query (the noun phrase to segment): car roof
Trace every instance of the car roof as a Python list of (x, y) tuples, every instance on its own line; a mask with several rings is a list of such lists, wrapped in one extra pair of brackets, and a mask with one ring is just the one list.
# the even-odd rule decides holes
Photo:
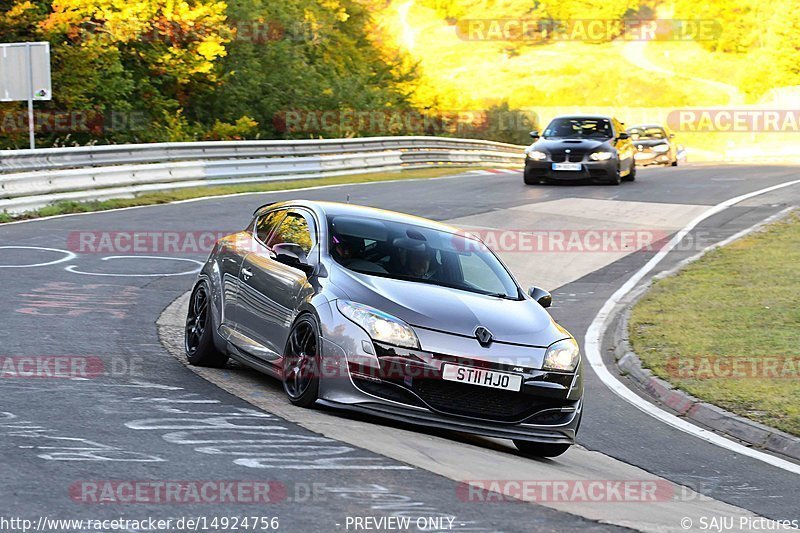
[(554, 117), (553, 120), (560, 119), (582, 119), (603, 120), (614, 120), (613, 117), (601, 115), (583, 115), (577, 114), (575, 115), (562, 115)]
[(423, 226), (429, 228), (450, 233), (465, 234), (464, 230), (456, 227), (424, 218), (388, 210), (346, 203), (323, 201), (311, 201), (298, 199), (268, 204), (257, 211), (267, 207), (271, 210), (280, 208), (299, 207), (304, 207), (315, 212), (322, 218), (329, 216), (357, 216), (413, 225)]

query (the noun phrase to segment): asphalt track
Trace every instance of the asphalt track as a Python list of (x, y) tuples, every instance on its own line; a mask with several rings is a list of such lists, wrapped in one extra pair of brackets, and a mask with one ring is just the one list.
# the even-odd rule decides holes
[[(703, 441), (667, 426), (618, 398), (590, 372), (587, 378), (587, 408), (578, 440), (581, 447), (549, 462), (519, 458), (507, 443), (411, 429), (327, 413), (299, 411), (278, 403), (274, 382), (240, 369), (216, 370), (212, 380), (229, 382), (233, 395), (188, 370), (161, 345), (155, 320), (192, 285), (192, 270), (208, 255), (206, 251), (86, 252), (77, 246), (78, 232), (224, 232), (240, 229), (260, 203), (292, 198), (350, 201), (458, 223), (476, 229), (501, 228), (513, 231), (651, 229), (669, 236), (705, 209), (728, 198), (799, 178), (798, 167), (737, 165), (642, 169), (635, 183), (619, 186), (523, 186), (520, 174), (467, 175), (456, 178), (343, 186), (292, 192), (235, 196), (0, 226), (0, 286), (3, 302), (3, 357), (79, 356), (103, 369), (95, 374), (58, 378), (8, 378), (0, 380), (0, 497), (4, 503), (3, 517), (63, 518), (278, 516), (283, 531), (353, 531), (352, 517), (382, 516), (449, 517), (456, 531), (537, 531), (610, 530), (613, 524), (651, 531), (681, 530), (682, 508), (696, 521), (702, 512), (798, 519), (797, 475)], [(606, 299), (653, 255), (649, 252), (520, 253), (512, 247), (501, 254), (521, 281), (555, 289), (552, 314), (580, 340)], [(465, 499), (456, 480), (481, 479), (597, 480), (642, 478), (643, 473), (686, 488), (669, 504), (586, 502), (482, 503)], [(198, 482), (209, 480), (272, 481), (274, 503), (146, 503), (93, 503), (92, 487), (135, 480)], [(652, 274), (665, 270), (703, 246), (723, 239), (790, 206), (800, 204), (800, 185), (748, 199), (704, 221), (689, 235), (688, 244), (669, 254)]]

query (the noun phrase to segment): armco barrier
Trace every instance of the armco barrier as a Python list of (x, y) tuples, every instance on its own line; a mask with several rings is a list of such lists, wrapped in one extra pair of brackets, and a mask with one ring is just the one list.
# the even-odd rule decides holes
[(39, 208), (60, 200), (85, 201), (129, 197), (145, 192), (188, 187), (309, 178), (386, 170), (419, 168), (437, 164), (464, 166), (476, 165), (521, 166), (524, 159), (522, 146), (480, 140), (432, 137), (376, 137), (370, 138), (286, 141), (246, 141), (121, 145), (31, 150), (0, 151), (0, 212), (19, 213)]

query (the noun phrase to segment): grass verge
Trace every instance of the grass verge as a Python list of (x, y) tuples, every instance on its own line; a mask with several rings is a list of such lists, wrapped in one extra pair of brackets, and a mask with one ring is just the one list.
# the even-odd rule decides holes
[(703, 400), (740, 415), (795, 435), (800, 435), (800, 267), (800, 214), (796, 212), (787, 218), (728, 246), (709, 253), (674, 276), (658, 281), (632, 311), (629, 331), (631, 344), (644, 365), (676, 386)]
[(17, 215), (0, 213), (0, 223), (66, 214), (101, 211), (128, 207), (160, 204), (202, 197), (254, 192), (266, 192), (332, 185), (366, 183), (380, 181), (393, 181), (407, 179), (421, 179), (447, 176), (488, 167), (479, 167), (461, 168), (449, 166), (389, 172), (364, 173), (311, 179), (279, 181), (263, 183), (253, 183), (234, 185), (178, 189), (141, 194), (133, 198), (126, 198), (87, 202), (64, 201), (33, 211)]

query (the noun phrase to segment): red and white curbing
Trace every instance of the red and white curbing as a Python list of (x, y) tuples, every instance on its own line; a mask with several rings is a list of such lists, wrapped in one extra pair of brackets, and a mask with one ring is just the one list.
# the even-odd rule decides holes
[(495, 169), (472, 170), (468, 172), (471, 174), (485, 175), (500, 174), (517, 174), (521, 171), (512, 169), (495, 168)]

